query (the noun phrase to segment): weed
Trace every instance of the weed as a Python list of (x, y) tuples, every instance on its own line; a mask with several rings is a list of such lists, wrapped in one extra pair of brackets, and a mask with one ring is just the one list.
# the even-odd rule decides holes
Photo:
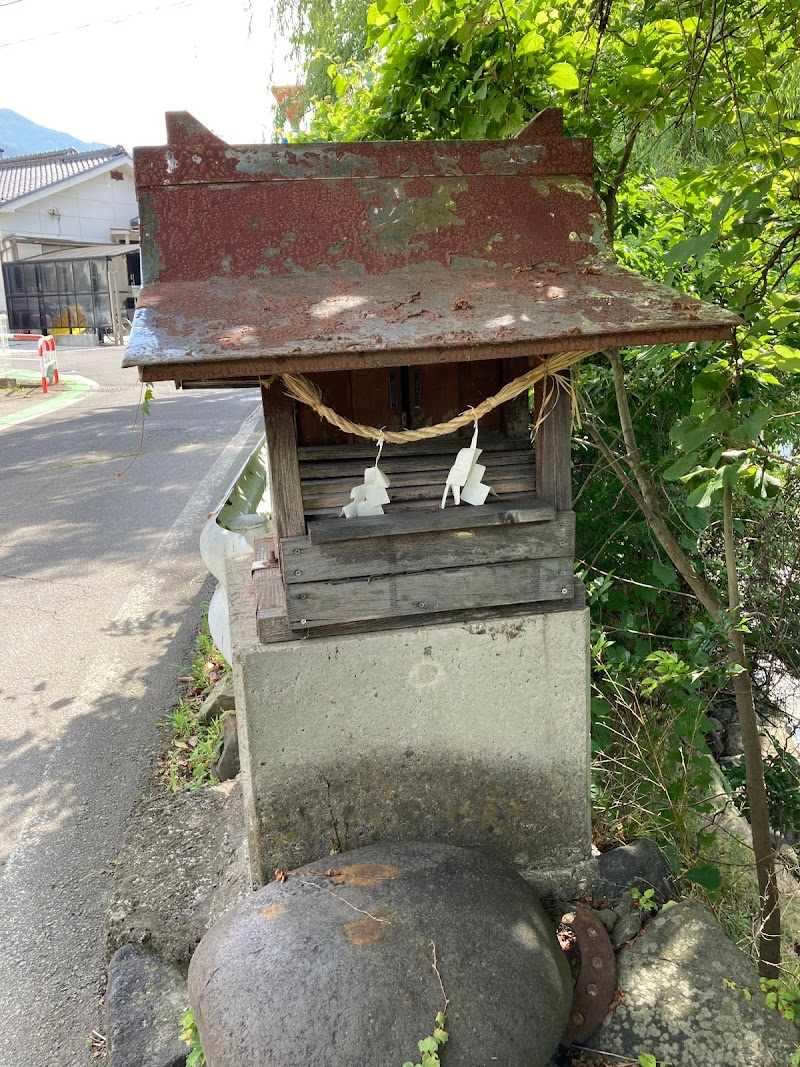
[(172, 735), (170, 745), (160, 765), (163, 779), (173, 793), (181, 789), (196, 789), (215, 782), (212, 769), (218, 755), (224, 715), (201, 721), (198, 716), (204, 700), (213, 687), (230, 669), (214, 645), (208, 627), (206, 606), (203, 620), (196, 637), (192, 662), (186, 673), (181, 676), (185, 691), (169, 718), (159, 725), (170, 730)]
[(642, 892), (638, 888), (634, 887), (630, 889), (630, 894), (633, 900), (641, 909), (650, 913), (656, 913), (659, 909), (658, 905), (654, 898), (654, 889), (650, 888)]
[(800, 1025), (800, 989), (796, 983), (788, 983), (780, 979), (769, 979), (760, 977), (760, 990), (764, 993), (767, 1006), (778, 1011), (785, 1019)]
[(180, 1039), (186, 1043), (190, 1049), (186, 1062), (186, 1067), (205, 1067), (207, 1062), (202, 1047), (193, 1011), (190, 1007), (182, 1016), (180, 1022)]
[(436, 1017), (436, 1024), (432, 1034), (419, 1041), (418, 1046), (421, 1056), (421, 1063), (414, 1064), (411, 1060), (404, 1063), (402, 1067), (438, 1067), (440, 1060), (439, 1049), (449, 1040), (449, 1033), (445, 1030), (446, 1022), (446, 1016), (440, 1011)]

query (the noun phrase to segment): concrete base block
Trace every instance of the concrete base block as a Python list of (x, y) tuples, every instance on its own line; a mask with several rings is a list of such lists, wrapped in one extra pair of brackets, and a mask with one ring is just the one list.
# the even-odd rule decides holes
[(254, 884), (264, 883), (277, 868), (293, 869), (332, 852), (382, 841), (426, 840), (477, 848), (524, 871), (570, 872), (590, 856), (588, 611), (580, 610), (466, 624), (451, 624), (251, 647), (234, 654), (234, 673)]

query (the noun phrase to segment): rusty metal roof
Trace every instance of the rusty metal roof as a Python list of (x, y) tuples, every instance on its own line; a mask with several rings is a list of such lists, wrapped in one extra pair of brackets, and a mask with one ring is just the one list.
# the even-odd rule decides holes
[(740, 319), (719, 307), (692, 300), (615, 265), (593, 181), (592, 142), (562, 137), (560, 112), (540, 114), (516, 139), (490, 142), (383, 142), (307, 145), (227, 146), (185, 114), (168, 116), (169, 145), (134, 151), (140, 201), (145, 282), (124, 365), (141, 367), (141, 377), (189, 381), (264, 374), (546, 354), (581, 348), (726, 338)]

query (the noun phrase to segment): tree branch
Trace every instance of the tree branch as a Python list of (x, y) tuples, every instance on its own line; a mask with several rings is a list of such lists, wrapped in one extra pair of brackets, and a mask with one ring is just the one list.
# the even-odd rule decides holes
[(678, 572), (691, 589), (705, 610), (716, 620), (722, 609), (720, 602), (709, 584), (697, 571), (664, 520), (656, 494), (644, 468), (638, 448), (629, 408), (622, 364), (618, 352), (614, 350), (606, 350), (612, 367), (617, 404), (626, 452), (626, 460), (633, 473), (643, 505), (642, 509), (653, 533), (661, 544)]

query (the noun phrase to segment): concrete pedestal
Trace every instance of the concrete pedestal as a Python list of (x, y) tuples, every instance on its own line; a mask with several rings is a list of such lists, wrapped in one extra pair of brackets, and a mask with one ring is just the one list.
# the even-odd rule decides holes
[(583, 609), (466, 624), (449, 624), (267, 645), (239, 643), (233, 626), (234, 679), (253, 880), (257, 886), (272, 877), (276, 868), (293, 869), (339, 850), (384, 841), (430, 841), (477, 848), (522, 870), (558, 873), (573, 869), (590, 855), (588, 610)]

